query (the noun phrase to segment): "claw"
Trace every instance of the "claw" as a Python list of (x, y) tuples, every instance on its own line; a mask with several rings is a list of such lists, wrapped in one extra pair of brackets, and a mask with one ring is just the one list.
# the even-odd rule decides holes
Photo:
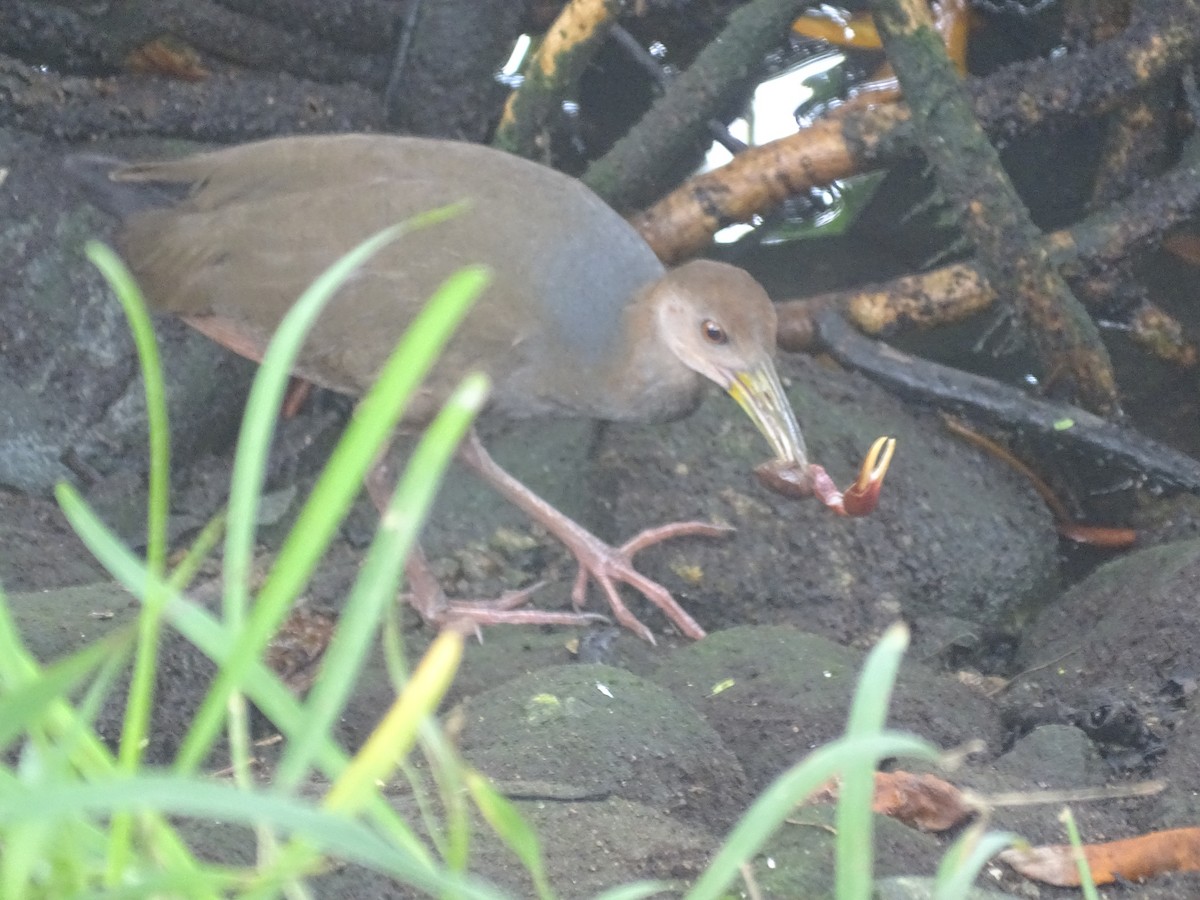
[(884, 479), (895, 451), (896, 440), (885, 436), (877, 439), (865, 457), (857, 479), (845, 492), (840, 491), (822, 466), (812, 463), (802, 468), (795, 464), (774, 460), (756, 468), (756, 473), (766, 486), (777, 492), (793, 496), (815, 496), (828, 508), (841, 515), (852, 516), (865, 516), (876, 508)]
[(856, 482), (844, 493), (841, 511), (847, 516), (863, 516), (872, 512), (877, 505), (884, 478), (894, 455), (896, 444), (896, 439), (884, 436), (875, 441), (865, 457)]

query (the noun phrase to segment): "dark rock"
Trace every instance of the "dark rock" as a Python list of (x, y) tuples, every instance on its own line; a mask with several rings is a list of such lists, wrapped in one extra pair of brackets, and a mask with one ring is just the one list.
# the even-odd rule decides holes
[[(741, 761), (755, 790), (761, 790), (773, 779), (817, 747), (842, 735), (863, 660), (863, 653), (785, 626), (730, 628), (674, 652), (653, 677), (702, 714)], [(984, 697), (948, 678), (933, 673), (910, 659), (902, 667), (888, 717), (889, 727), (914, 733), (948, 749), (979, 738), (996, 751), (999, 743), (992, 706)]]
[(718, 831), (730, 826), (748, 800), (745, 774), (716, 733), (692, 710), (663, 689), (625, 671), (597, 664), (544, 668), (474, 696), (465, 704), (462, 754), (473, 765), (498, 782), (503, 792), (531, 799), (542, 796), (560, 800), (613, 797), (634, 800), (683, 819), (704, 824)]
[[(61, 479), (86, 484), (116, 471), (145, 469), (147, 438), (143, 387), (130, 331), (119, 303), (80, 250), (87, 239), (103, 239), (112, 224), (84, 202), (82, 195), (64, 176), (61, 146), (9, 130), (0, 130), (0, 151), (14, 162), (0, 190), (0, 269), (7, 272), (0, 293), (0, 483), (32, 493), (46, 493)], [(254, 368), (168, 317), (154, 319), (166, 379), (175, 462), (182, 467), (205, 452), (224, 448), (237, 432), (241, 403)]]

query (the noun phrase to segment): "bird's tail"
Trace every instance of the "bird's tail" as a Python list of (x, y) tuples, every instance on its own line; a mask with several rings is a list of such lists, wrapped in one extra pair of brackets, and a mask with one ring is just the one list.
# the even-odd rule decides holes
[(173, 185), (135, 181), (117, 180), (112, 176), (129, 165), (125, 160), (100, 154), (80, 153), (66, 156), (63, 163), (66, 174), (81, 187), (90, 202), (102, 210), (122, 220), (142, 211), (164, 207), (177, 202), (186, 190)]

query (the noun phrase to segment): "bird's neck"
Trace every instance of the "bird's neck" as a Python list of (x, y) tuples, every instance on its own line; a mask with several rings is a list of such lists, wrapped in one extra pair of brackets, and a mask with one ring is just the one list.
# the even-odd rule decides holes
[(703, 376), (686, 366), (669, 349), (660, 332), (660, 323), (651, 306), (640, 298), (624, 309), (622, 320), (622, 342), (625, 352), (614, 356), (605, 376), (620, 404), (607, 418), (646, 421), (668, 421), (688, 414), (699, 404), (706, 382)]

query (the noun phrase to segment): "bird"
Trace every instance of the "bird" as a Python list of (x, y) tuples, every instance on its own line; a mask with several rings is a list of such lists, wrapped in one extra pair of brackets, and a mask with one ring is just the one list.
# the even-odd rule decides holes
[[(419, 426), (430, 419), (467, 370), (483, 371), (493, 384), (484, 417), (579, 417), (611, 421), (670, 421), (696, 409), (709, 382), (728, 392), (761, 432), (775, 456), (760, 475), (779, 490), (814, 495), (837, 514), (862, 515), (874, 510), (896, 442), (881, 437), (866, 456), (857, 480), (844, 492), (811, 460), (774, 365), (776, 318), (771, 300), (752, 275), (730, 264), (698, 258), (668, 270), (630, 224), (581, 182), (544, 165), (481, 144), (414, 136), (344, 134), (272, 138), (163, 161), (135, 162), (80, 153), (67, 164), (97, 204), (121, 218), (116, 244), (153, 308), (171, 313), (243, 356), (257, 359), (295, 299), (321, 271), (375, 232), (431, 209), (463, 201), (463, 213), (410, 233), (367, 262), (341, 289), (316, 322), (297, 362), (295, 375), (351, 397), (363, 395), (407, 326), (445, 277), (468, 263), (488, 266), (492, 281), (466, 317), (407, 410), (401, 427)], [(617, 622), (654, 644), (653, 632), (628, 609), (618, 586), (630, 586), (659, 608), (683, 635), (699, 640), (706, 632), (665, 587), (635, 570), (632, 556), (649, 545), (684, 535), (718, 536), (730, 529), (705, 522), (678, 522), (647, 529), (619, 546), (608, 544), (546, 502), (496, 464), (472, 428), (457, 451), (458, 459), (564, 544), (580, 565), (572, 592), (573, 612), (529, 608), (530, 590), (488, 600), (447, 599), (418, 546), (405, 566), (409, 599), (423, 620), (437, 626), (464, 619), (475, 626), (510, 623), (581, 624), (602, 617), (583, 611), (591, 581), (600, 587)]]

